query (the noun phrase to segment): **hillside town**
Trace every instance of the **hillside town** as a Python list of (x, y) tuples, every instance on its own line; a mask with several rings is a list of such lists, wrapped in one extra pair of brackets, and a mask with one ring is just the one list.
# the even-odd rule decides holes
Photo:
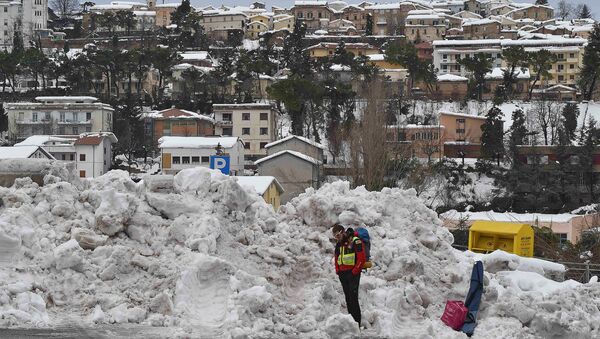
[[(172, 328), (166, 332), (146, 332), (149, 337), (197, 337), (196, 328), (202, 328), (207, 338), (350, 337), (424, 337), (446, 328), (441, 300), (432, 301), (436, 316), (428, 309), (431, 296), (441, 297), (446, 292), (463, 299), (465, 292), (442, 284), (461, 281), (435, 259), (443, 254), (469, 275), (474, 260), (495, 268), (493, 284), (526, 292), (544, 294), (519, 312), (491, 301), (477, 338), (541, 338), (553, 335), (592, 338), (599, 334), (600, 311), (562, 310), (584, 321), (581, 328), (561, 323), (561, 330), (551, 335), (550, 315), (540, 311), (556, 291), (590, 289), (595, 307), (600, 307), (600, 286), (596, 286), (600, 268), (600, 25), (590, 4), (579, 0), (406, 0), (392, 3), (298, 0), (288, 5), (258, 1), (246, 4), (197, 6), (188, 0), (179, 2), (135, 1), (24, 0), (0, 2), (3, 31), (0, 37), (0, 276), (13, 284), (0, 282), (0, 328), (47, 326), (65, 304), (92, 326), (132, 323), (158, 328)], [(409, 255), (382, 248), (375, 250), (373, 275), (364, 277), (370, 293), (391, 298), (393, 288), (406, 288), (405, 308), (417, 302), (420, 322), (404, 332), (393, 332), (399, 325), (377, 301), (369, 300), (362, 324), (346, 294), (347, 318), (327, 318), (315, 307), (338, 287), (319, 285), (327, 270), (336, 240), (329, 239), (333, 225), (368, 229), (377, 240), (408, 250)], [(313, 281), (322, 293), (304, 308), (297, 290), (281, 282), (295, 274), (266, 267), (260, 260), (288, 269), (292, 261), (319, 260)], [(64, 290), (49, 282), (42, 290), (30, 278), (7, 273), (28, 263), (49, 280), (69, 270), (70, 279)], [(406, 287), (401, 280), (414, 273), (391, 260), (414, 261), (417, 252), (446, 276), (426, 270)], [(206, 285), (217, 301), (193, 293), (193, 286), (204, 283), (187, 270), (195, 260), (217, 277)], [(281, 240), (297, 232), (296, 226), (312, 230), (297, 250), (288, 250)], [(266, 316), (270, 298), (275, 308), (288, 315), (306, 313), (307, 322)], [(250, 264), (253, 277), (221, 271), (213, 260), (227, 261), (227, 271)], [(359, 323), (358, 330), (340, 335), (335, 319)], [(231, 308), (201, 314), (191, 301)], [(133, 285), (141, 291), (136, 297), (112, 294), (114, 280), (121, 292)], [(224, 247), (234, 247), (248, 261), (235, 261), (221, 252)], [(228, 299), (217, 292), (225, 280), (235, 285)], [(431, 279), (440, 281), (420, 296), (414, 291)], [(298, 259), (310, 247), (323, 256)], [(75, 302), (66, 295), (72, 286), (83, 299)], [(296, 299), (293, 307), (278, 304), (288, 297)], [(424, 248), (409, 250), (410, 238)], [(537, 322), (522, 315), (541, 312)], [(536, 281), (527, 292), (521, 281)], [(171, 274), (182, 274), (179, 280), (164, 280)], [(56, 261), (42, 261), (44, 250)], [(133, 283), (144, 276), (148, 285)], [(84, 280), (96, 287), (85, 290)]]

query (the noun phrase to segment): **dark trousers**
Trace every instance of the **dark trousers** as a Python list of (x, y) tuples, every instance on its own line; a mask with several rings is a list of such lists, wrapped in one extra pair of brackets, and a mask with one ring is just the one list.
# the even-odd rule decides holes
[(342, 285), (345, 297), (347, 307), (348, 311), (352, 316), (356, 322), (360, 325), (361, 321), (361, 312), (359, 304), (358, 295), (360, 279), (360, 274), (354, 276), (350, 270), (348, 271), (343, 271), (339, 273), (339, 278)]

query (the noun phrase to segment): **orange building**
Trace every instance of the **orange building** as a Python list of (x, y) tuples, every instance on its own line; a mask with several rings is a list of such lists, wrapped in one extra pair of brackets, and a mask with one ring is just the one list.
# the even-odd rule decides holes
[(146, 135), (151, 136), (155, 143), (163, 136), (210, 136), (214, 135), (214, 119), (208, 116), (186, 110), (174, 108), (144, 113), (142, 116), (145, 122), (145, 129)]

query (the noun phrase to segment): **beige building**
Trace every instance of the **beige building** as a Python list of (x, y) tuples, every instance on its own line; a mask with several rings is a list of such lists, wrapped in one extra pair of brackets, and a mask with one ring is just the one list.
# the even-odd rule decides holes
[(210, 10), (202, 12), (199, 22), (200, 24), (208, 35), (221, 38), (226, 39), (228, 31), (237, 30), (246, 31), (246, 26), (247, 16), (241, 12), (231, 11)]
[(32, 135), (78, 135), (85, 132), (111, 132), (113, 128), (113, 109), (110, 105), (99, 102), (97, 98), (84, 96), (46, 96), (44, 97), (36, 97), (34, 102), (5, 103), (4, 107), (8, 118), (8, 139), (14, 142), (21, 141)]
[(248, 23), (247, 28), (245, 35), (247, 39), (255, 40), (259, 39), (261, 34), (268, 31), (269, 29), (269, 24), (258, 21), (252, 21)]
[[(305, 49), (309, 52), (310, 58), (315, 59), (332, 56), (339, 44), (331, 42), (323, 42), (309, 47)], [(381, 53), (379, 49), (367, 43), (346, 43), (345, 46), (346, 51), (352, 53), (356, 56), (376, 54), (380, 54)]]
[(177, 8), (182, 3), (167, 3), (163, 4), (159, 4), (155, 5), (152, 9), (154, 10), (156, 14), (155, 19), (155, 23), (157, 27), (165, 27), (171, 25), (171, 15)]
[(350, 21), (359, 32), (363, 32), (366, 30), (367, 20), (367, 16), (370, 14), (364, 8), (354, 5), (349, 5), (342, 9), (341, 18)]
[(317, 30), (322, 29), (327, 26), (328, 22), (333, 19), (333, 12), (327, 5), (327, 1), (314, 0), (304, 1), (298, 0), (300, 1), (295, 1), (294, 5), (291, 9), (291, 13), (297, 20), (305, 23), (308, 32), (311, 33)]
[(425, 11), (420, 10), (409, 12), (406, 18), (404, 31), (407, 40), (414, 42), (429, 41), (442, 40), (446, 34), (446, 29), (447, 29), (445, 16), (439, 13), (432, 11)]
[(276, 139), (276, 114), (270, 104), (256, 103), (249, 103), (247, 104), (217, 104), (213, 105), (214, 118), (216, 122), (215, 127), (215, 135), (230, 136), (240, 137), (244, 142), (244, 161), (248, 164), (268, 154), (265, 146)]
[(550, 20), (554, 18), (554, 10), (552, 7), (544, 5), (532, 5), (530, 6), (516, 9), (506, 14), (506, 16), (516, 20), (523, 19), (532, 19), (536, 21), (545, 21)]
[(478, 39), (496, 39), (500, 38), (502, 26), (500, 22), (496, 20), (486, 18), (484, 19), (468, 21), (463, 24), (463, 35), (465, 39), (469, 39), (473, 40)]
[(280, 30), (285, 29), (289, 30), (290, 32), (294, 30), (295, 20), (294, 16), (286, 14), (278, 14), (280, 15), (275, 15), (273, 18), (273, 30), (276, 31)]
[(317, 160), (319, 163), (327, 163), (326, 159), (324, 155), (325, 147), (321, 144), (304, 137), (292, 135), (275, 141), (266, 145), (267, 154), (270, 155), (286, 150), (295, 151), (306, 155)]

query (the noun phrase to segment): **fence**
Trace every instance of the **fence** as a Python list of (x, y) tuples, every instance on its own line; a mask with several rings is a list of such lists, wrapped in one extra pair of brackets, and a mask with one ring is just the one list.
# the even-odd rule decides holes
[(589, 282), (590, 278), (594, 276), (600, 276), (600, 264), (581, 263), (563, 262), (557, 262), (566, 266), (565, 279), (572, 279), (579, 282), (584, 283)]

